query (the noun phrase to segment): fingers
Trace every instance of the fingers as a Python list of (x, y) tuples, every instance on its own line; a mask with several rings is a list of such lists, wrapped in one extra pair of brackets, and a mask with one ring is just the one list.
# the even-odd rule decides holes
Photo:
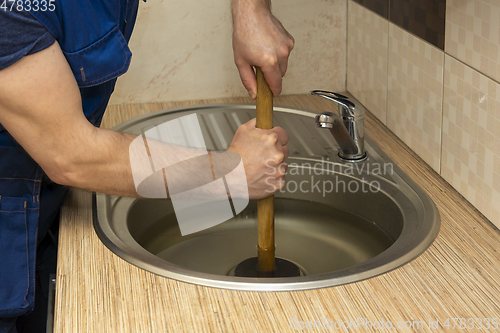
[(290, 44), (289, 42), (289, 49), (290, 53), (292, 51), (294, 47), (295, 41), (294, 37), (287, 31), (285, 29), (285, 31), (291, 42)]
[(287, 159), (289, 155), (289, 151), (288, 147), (284, 146), (281, 146), (279, 149), (282, 154), (283, 158), (282, 157), (281, 161), (278, 166), (277, 172), (279, 176), (283, 176), (285, 175), (288, 168)]
[(274, 96), (278, 96), (282, 90), (282, 74), (279, 63), (277, 59), (273, 59), (268, 61), (269, 64), (261, 67), (262, 71), (267, 82)]
[(283, 26), (280, 21), (273, 17), (272, 20), (282, 36), (281, 40), (277, 43), (274, 49), (274, 53), (271, 55), (264, 55), (263, 61), (267, 64), (265, 66), (261, 66), (265, 77), (274, 95), (276, 96), (280, 94), (282, 89), (282, 78), (286, 73), (288, 65), (288, 59), (290, 54), (294, 47), (295, 41), (293, 37)]
[(275, 132), (278, 136), (278, 142), (283, 146), (287, 144), (289, 140), (289, 137), (287, 133), (283, 128), (279, 127), (274, 127), (271, 131)]
[[(286, 173), (287, 165), (286, 161), (289, 155), (289, 148), (285, 145), (289, 142), (289, 137), (286, 131), (280, 127), (276, 127), (270, 130), (259, 129), (255, 127), (256, 123), (256, 118), (254, 118), (240, 126), (235, 136), (236, 141), (244, 141), (245, 149), (249, 149), (258, 162), (273, 170), (267, 173), (275, 178), (283, 176)], [(230, 145), (234, 147), (234, 143)]]
[(274, 146), (277, 151), (282, 154), (282, 157), (273, 159), (277, 161), (276, 164), (286, 161), (289, 155), (289, 150), (286, 145), (289, 140), (289, 136), (286, 131), (282, 128), (278, 126), (270, 130), (265, 130), (256, 128), (256, 118), (255, 117), (241, 126), (245, 126), (246, 130), (256, 129), (260, 136), (261, 140), (268, 143), (270, 145)]
[(281, 190), (284, 186), (286, 182), (285, 176), (283, 176), (276, 178), (276, 179), (273, 185), (274, 185), (276, 191), (273, 193), (275, 193)]
[(282, 146), (282, 148), (284, 156), (283, 161), (287, 162), (286, 161), (289, 155), (289, 150), (287, 146)]
[(240, 76), (241, 80), (244, 86), (247, 90), (249, 95), (252, 99), (255, 99), (257, 94), (257, 86), (256, 75), (253, 68), (250, 64), (246, 63), (236, 63)]
[[(274, 96), (278, 96), (282, 90), (282, 78), (286, 73), (288, 65), (288, 59), (291, 49), (285, 44), (281, 44), (281, 45), (275, 54), (266, 57), (266, 64), (261, 67), (265, 78)], [(293, 48), (293, 44), (291, 47)]]
[[(289, 136), (286, 131), (282, 128), (278, 126), (277, 126), (270, 130), (261, 130), (269, 135), (272, 131), (273, 132), (277, 134), (277, 143), (278, 141), (281, 145), (285, 145), (287, 144), (289, 140)], [(249, 128), (256, 128), (256, 118), (252, 118), (252, 119), (248, 121), (242, 125), (246, 126)]]
[(280, 127), (276, 127), (270, 130), (264, 130), (255, 127), (256, 123), (256, 119), (254, 118), (239, 127), (228, 150), (238, 153), (241, 157), (243, 161), (247, 180), (248, 191), (250, 198), (257, 199), (266, 197), (282, 189), (285, 183), (285, 176), (288, 166), (286, 162), (289, 155), (289, 150), (286, 145), (289, 139), (288, 135), (285, 130)]
[(270, 153), (269, 158), (266, 162), (266, 164), (273, 169), (273, 177), (279, 177), (284, 176), (287, 170), (288, 166), (286, 162), (289, 155), (289, 150), (286, 144), (288, 141), (288, 135), (282, 128), (278, 127), (269, 131), (273, 134), (268, 135), (269, 143), (273, 145), (274, 149), (269, 150)]
[(275, 25), (279, 27), (282, 32), (288, 37), (286, 44), (288, 47), (288, 53), (289, 53), (293, 50), (295, 42), (295, 40), (293, 36), (286, 30), (282, 24), (277, 18), (273, 16), (272, 19)]

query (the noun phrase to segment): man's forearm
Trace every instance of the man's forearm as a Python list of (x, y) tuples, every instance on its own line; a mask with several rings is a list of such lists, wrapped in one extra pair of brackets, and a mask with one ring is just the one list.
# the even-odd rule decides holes
[(271, 1), (269, 0), (231, 0), (231, 5), (233, 17), (234, 20), (235, 16), (239, 15), (250, 9), (266, 9), (270, 10), (271, 8)]
[[(137, 197), (138, 195), (135, 188), (130, 167), (128, 148), (131, 142), (135, 139), (134, 135), (96, 128), (91, 135), (84, 134), (87, 140), (85, 144), (76, 139), (73, 144), (74, 148), (69, 152), (61, 152), (64, 161), (62, 164), (54, 166), (54, 170), (48, 174), (55, 182), (65, 185), (82, 188), (93, 191), (122, 196)], [(61, 150), (65, 148), (60, 147)]]

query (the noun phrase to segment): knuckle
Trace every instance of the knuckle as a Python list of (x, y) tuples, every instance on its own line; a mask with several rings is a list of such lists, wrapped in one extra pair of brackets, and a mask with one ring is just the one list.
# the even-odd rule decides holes
[(269, 134), (267, 139), (267, 143), (271, 145), (275, 145), (278, 141), (278, 137), (279, 138), (277, 133), (273, 132)]
[(288, 57), (290, 50), (289, 46), (285, 44), (281, 44), (279, 47), (278, 52), (282, 57)]
[(276, 164), (281, 164), (283, 161), (285, 156), (284, 153), (280, 152), (276, 154), (275, 157)]
[(281, 163), (279, 167), (279, 171), (280, 175), (285, 175), (288, 167), (286, 163)]
[(268, 52), (270, 53), (265, 54), (264, 56), (263, 63), (268, 66), (273, 67), (277, 66), (278, 64), (278, 56), (274, 53)]

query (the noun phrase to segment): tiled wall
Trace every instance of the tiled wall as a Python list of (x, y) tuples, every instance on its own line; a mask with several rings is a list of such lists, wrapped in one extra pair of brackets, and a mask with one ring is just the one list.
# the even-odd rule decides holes
[(440, 164), (442, 103), (443, 89), (443, 52), (431, 45), (411, 35), (394, 24), (390, 24), (389, 29), (388, 76), (387, 119), (387, 126), (406, 143), (435, 170), (439, 171)]
[(348, 70), (347, 90), (349, 91), (374, 114), (386, 124), (387, 84), (387, 58), (388, 36), (388, 28), (387, 21), (360, 6), (356, 4), (349, 5), (348, 16)]
[[(110, 104), (134, 103), (247, 96), (234, 63), (231, 43), (232, 29), (230, 10), (230, 1), (188, 0), (154, 0), (145, 3), (141, 1), (136, 25), (130, 44), (133, 55), (130, 69), (118, 82)], [(294, 37), (297, 45), (292, 52), (283, 85), (283, 94), (306, 93), (313, 89), (321, 89), (344, 92), (346, 79), (346, 24), (347, 0), (273, 0), (273, 12)]]
[[(348, 0), (348, 40), (347, 89), (432, 167), (439, 173), (494, 224), (500, 226), (500, 0)], [(381, 4), (388, 7), (388, 15), (381, 8)]]

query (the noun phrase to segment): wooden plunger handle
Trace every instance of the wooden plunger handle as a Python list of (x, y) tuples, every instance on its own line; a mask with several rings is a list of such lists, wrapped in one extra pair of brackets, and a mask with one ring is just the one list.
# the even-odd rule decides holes
[[(258, 200), (257, 205), (258, 231), (258, 270), (262, 272), (272, 272), (275, 268), (275, 245), (274, 222), (274, 196), (272, 195), (266, 198)], [(263, 129), (273, 129), (273, 95), (260, 67), (256, 67), (257, 85), (256, 108), (256, 127)]]

